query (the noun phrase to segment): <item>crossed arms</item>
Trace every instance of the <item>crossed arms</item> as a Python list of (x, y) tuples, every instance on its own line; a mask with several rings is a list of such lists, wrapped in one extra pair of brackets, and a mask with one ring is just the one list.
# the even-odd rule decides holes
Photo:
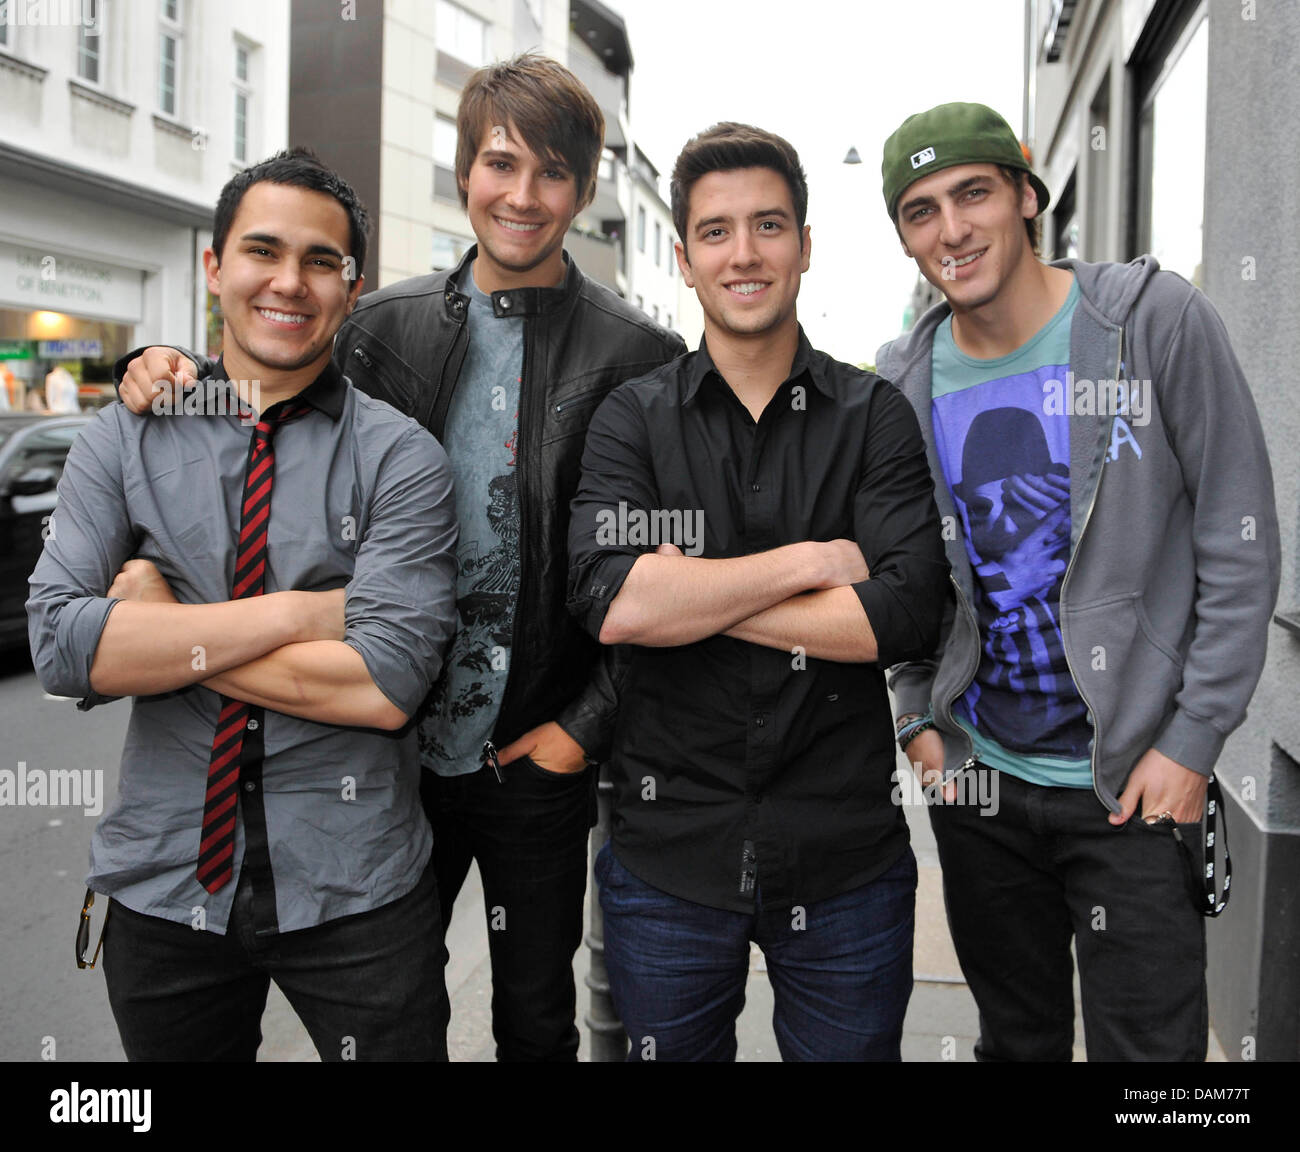
[[(50, 692), (87, 697), (87, 706), (117, 695), (154, 695), (199, 684), (237, 699), (321, 723), (395, 729), (406, 723), (438, 671), (441, 651), (450, 632), (456, 534), (445, 455), (428, 434), (408, 435), (388, 456), (375, 482), (348, 589), (277, 592), (244, 600), (181, 604), (153, 562), (131, 557), (147, 551), (167, 566), (128, 506), (123, 474), (133, 417), (118, 408), (106, 410), (82, 432), (69, 455), (49, 540), (30, 582), (29, 628), (36, 671)], [(172, 579), (194, 596), (194, 582), (178, 571)]]
[(903, 651), (928, 654), (935, 642), (947, 571), (919, 428), (903, 397), (885, 384), (874, 402), (866, 443), (828, 447), (862, 454), (858, 488), (842, 494), (852, 522), (854, 539), (797, 542), (746, 556), (714, 559), (685, 555), (672, 545), (653, 551), (602, 543), (597, 525), (614, 507), (651, 511), (661, 504), (648, 429), (627, 389), (616, 389), (596, 413), (589, 428), (581, 479), (570, 522), (570, 609), (602, 643), (668, 647), (684, 645), (718, 635), (831, 661), (872, 663)]

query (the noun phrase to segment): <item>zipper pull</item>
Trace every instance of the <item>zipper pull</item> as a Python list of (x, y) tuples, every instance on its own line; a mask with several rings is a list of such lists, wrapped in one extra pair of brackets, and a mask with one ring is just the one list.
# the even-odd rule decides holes
[(497, 750), (490, 739), (484, 742), (482, 755), (486, 764), (491, 767), (499, 785), (504, 783)]

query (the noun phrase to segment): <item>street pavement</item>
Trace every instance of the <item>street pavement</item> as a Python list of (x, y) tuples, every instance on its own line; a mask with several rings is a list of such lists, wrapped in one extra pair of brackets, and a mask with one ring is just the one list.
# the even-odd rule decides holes
[[(99, 970), (77, 970), (72, 956), (83, 893), (90, 835), (97, 817), (81, 807), (0, 806), (0, 974), (0, 1060), (114, 1061), (124, 1059)], [(88, 768), (102, 772), (102, 804), (109, 807), (116, 792), (118, 763), (129, 713), (125, 701), (80, 713), (72, 700), (52, 699), (41, 690), (23, 653), (0, 655), (0, 768), (16, 770), (20, 761), (32, 769)], [(978, 1013), (955, 958), (944, 915), (938, 858), (923, 806), (905, 806), (919, 869), (913, 991), (904, 1028), (903, 1061), (971, 1061), (978, 1029)], [(454, 1061), (491, 1061), (494, 1057), (490, 1028), (491, 991), (484, 903), (476, 869), (471, 870), (446, 936), (450, 959), (446, 975), (452, 1010), (447, 1046)], [(745, 1008), (738, 1022), (739, 1061), (779, 1061), (771, 1023), (773, 998), (760, 951), (753, 949)], [(259, 1061), (310, 1061), (318, 1058), (306, 1032), (282, 995), (272, 986), (262, 1026), (264, 1036)], [(581, 948), (575, 960), (579, 1018), (588, 1010), (587, 952)], [(1076, 1009), (1075, 1059), (1083, 1059), (1082, 1032)], [(1212, 1032), (1210, 1060), (1225, 1059)], [(583, 1028), (579, 1059), (587, 1059), (588, 1037)], [(97, 905), (96, 929), (103, 914)]]

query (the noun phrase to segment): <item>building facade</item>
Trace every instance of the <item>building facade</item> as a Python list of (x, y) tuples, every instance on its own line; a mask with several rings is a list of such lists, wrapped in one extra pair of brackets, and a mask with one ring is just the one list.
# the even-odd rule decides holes
[(1223, 318), (1258, 405), (1269, 445), (1283, 536), (1281, 594), (1264, 672), (1245, 724), (1229, 739), (1216, 771), (1224, 792), (1232, 866), (1232, 903), (1208, 928), (1210, 1017), (1228, 1059), (1300, 1059), (1300, 751), (1300, 713), (1293, 700), (1300, 673), (1300, 424), (1289, 367), (1300, 357), (1300, 234), (1294, 172), (1300, 149), (1300, 5), (1236, 0), (1026, 0), (1025, 134), (1053, 201), (1044, 221), (1044, 254), (1124, 261), (1146, 251), (1205, 291)]
[(0, 352), (2, 407), (38, 407), (46, 374), (61, 365), (74, 375), (88, 404), (104, 395), (112, 360), (135, 345), (168, 339), (207, 348), (211, 316), (200, 255), (210, 241), (213, 210), (220, 189), (239, 168), (283, 147), (287, 138), (289, 11), (287, 0), (236, 0), (218, 5), (189, 0), (53, 0), (0, 0)]

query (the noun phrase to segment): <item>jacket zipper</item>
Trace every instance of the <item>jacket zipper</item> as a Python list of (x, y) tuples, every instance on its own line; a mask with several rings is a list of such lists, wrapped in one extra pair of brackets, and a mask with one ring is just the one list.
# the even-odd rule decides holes
[(573, 409), (596, 403), (603, 399), (604, 394), (598, 392), (584, 394), (577, 397), (572, 397), (554, 405), (554, 413), (558, 417)]
[(528, 373), (531, 360), (530, 345), (533, 338), (535, 319), (529, 315), (524, 322), (524, 352), (520, 375), (521, 379), (516, 436), (516, 496), (520, 527), (518, 542), (519, 583), (512, 622), (511, 647), (507, 677), (493, 734), (500, 738), (502, 721), (509, 716), (509, 707), (515, 694), (512, 689), (518, 682), (514, 672), (516, 656), (519, 650), (520, 630), (520, 605), (526, 604), (527, 579), (529, 572), (526, 525), (530, 523), (527, 515), (531, 493), (528, 482), (525, 426), (532, 427), (532, 422), (527, 420), (529, 396)]
[(468, 322), (468, 303), (464, 307), (464, 316), (458, 323), (456, 332), (438, 369), (436, 377), (436, 390), (427, 428), (441, 443), (445, 432), (445, 425), (451, 402), (459, 376), (459, 365), (455, 377), (449, 384), (446, 379), (447, 368), (460, 342), (466, 338), (466, 326)]
[[(1072, 551), (1063, 580), (1058, 604), (1062, 631), (1063, 649), (1072, 680), (1087, 710), (1094, 734), (1090, 759), (1090, 766), (1094, 793), (1103, 805), (1108, 807), (1101, 795), (1098, 785), (1098, 771), (1101, 731), (1095, 712), (1082, 689), (1070, 659), (1070, 644), (1066, 633), (1067, 615), (1065, 609), (1067, 587), (1098, 495), (1105, 460), (1103, 456), (1102, 468), (1098, 471), (1097, 482), (1094, 486), (1076, 544)], [(1119, 379), (1123, 361), (1124, 330), (1121, 324), (1119, 335), (1119, 347), (1114, 378)]]

